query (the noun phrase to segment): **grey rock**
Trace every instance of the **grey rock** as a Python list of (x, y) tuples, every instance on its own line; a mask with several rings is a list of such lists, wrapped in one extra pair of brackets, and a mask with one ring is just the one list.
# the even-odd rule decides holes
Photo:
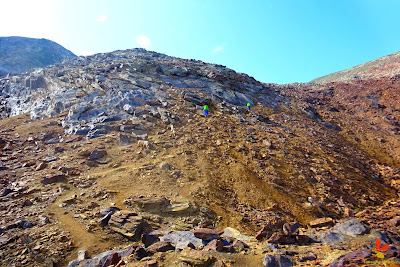
[(33, 223), (29, 221), (26, 221), (22, 224), (22, 228), (25, 229), (31, 228), (35, 225)]
[(101, 226), (103, 226), (107, 225), (111, 217), (111, 215), (115, 212), (110, 211), (110, 212), (102, 217), (98, 222)]
[(370, 230), (358, 220), (353, 219), (349, 219), (345, 221), (337, 224), (330, 230), (335, 233), (343, 234), (354, 237), (365, 234)]
[(320, 239), (321, 242), (326, 243), (333, 243), (340, 242), (344, 241), (348, 239), (348, 237), (340, 233), (331, 232), (331, 231), (322, 235), (322, 237)]
[(77, 260), (80, 261), (84, 260), (89, 258), (86, 250), (80, 250), (79, 252), (78, 250), (78, 255)]
[(263, 261), (263, 265), (267, 267), (290, 267), (294, 266), (292, 259), (289, 257), (284, 255), (280, 255), (278, 254), (274, 255), (266, 254)]
[(120, 145), (124, 146), (128, 146), (128, 145), (132, 144), (134, 139), (133, 138), (131, 135), (119, 133), (118, 138), (119, 136), (119, 141)]
[(107, 153), (105, 150), (95, 150), (93, 151), (92, 151), (89, 157), (90, 160), (95, 160), (100, 159), (108, 154)]
[(123, 110), (127, 113), (133, 115), (135, 113), (135, 109), (130, 105), (129, 104), (125, 104), (123, 107)]
[(111, 212), (112, 214), (115, 213), (115, 212), (120, 210), (120, 208), (116, 207), (106, 207), (108, 208), (104, 208), (100, 210), (100, 214), (104, 216), (105, 215), (109, 214)]
[(175, 246), (179, 243), (182, 243), (189, 242), (195, 246), (196, 248), (200, 246), (204, 246), (205, 244), (202, 239), (198, 238), (196, 238), (193, 232), (187, 231), (179, 231), (181, 232), (176, 232), (165, 235), (160, 238), (161, 241), (171, 242), (171, 244)]
[(134, 251), (134, 247), (130, 245), (130, 247), (124, 250), (111, 250), (103, 252), (95, 256), (91, 259), (79, 260), (74, 260), (70, 262), (69, 261), (68, 267), (77, 267), (75, 266), (84, 267), (95, 267), (106, 266), (110, 265), (105, 265), (106, 261), (114, 254), (117, 254), (119, 258), (120, 257), (124, 257), (129, 255)]

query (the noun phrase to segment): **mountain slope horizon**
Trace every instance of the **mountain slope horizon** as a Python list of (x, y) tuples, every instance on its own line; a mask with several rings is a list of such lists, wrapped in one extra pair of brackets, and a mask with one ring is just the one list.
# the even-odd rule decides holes
[(61, 62), (63, 59), (76, 57), (76, 55), (62, 46), (53, 41), (42, 38), (41, 39), (15, 36), (11, 36), (7, 37), (0, 37), (0, 75), (4, 75), (8, 73), (22, 73), (27, 71), (32, 68), (39, 68)]
[(309, 82), (316, 83), (325, 83), (339, 81), (349, 81), (361, 79), (375, 78), (386, 77), (392, 77), (400, 74), (400, 52), (397, 52), (375, 59), (347, 69), (325, 75), (312, 80)]

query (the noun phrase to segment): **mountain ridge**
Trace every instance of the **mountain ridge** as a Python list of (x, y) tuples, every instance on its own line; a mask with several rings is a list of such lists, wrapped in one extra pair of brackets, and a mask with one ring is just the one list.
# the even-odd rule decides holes
[(42, 38), (40, 39), (16, 36), (11, 36), (7, 37), (0, 37), (0, 73), (4, 75), (9, 72), (22, 73), (27, 71), (32, 68), (38, 68), (57, 63), (59, 63), (66, 58), (76, 57), (75, 54), (53, 41)]
[(328, 74), (312, 80), (309, 82), (318, 83), (325, 83), (337, 81), (350, 81), (360, 79), (365, 79), (385, 77), (392, 77), (400, 74), (400, 52), (396, 52), (389, 55), (384, 56), (368, 62), (366, 62), (348, 69)]

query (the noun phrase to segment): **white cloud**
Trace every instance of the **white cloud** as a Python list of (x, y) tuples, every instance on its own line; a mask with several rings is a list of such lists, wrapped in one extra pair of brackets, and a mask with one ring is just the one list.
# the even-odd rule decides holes
[(148, 50), (151, 48), (151, 42), (150, 38), (144, 35), (137, 35), (136, 37), (136, 41), (138, 45), (142, 48), (144, 48)]
[(100, 16), (95, 20), (98, 22), (105, 22), (109, 19), (108, 18), (106, 15), (102, 15)]
[(212, 52), (214, 53), (218, 53), (224, 50), (224, 46), (222, 45), (220, 45), (216, 47)]

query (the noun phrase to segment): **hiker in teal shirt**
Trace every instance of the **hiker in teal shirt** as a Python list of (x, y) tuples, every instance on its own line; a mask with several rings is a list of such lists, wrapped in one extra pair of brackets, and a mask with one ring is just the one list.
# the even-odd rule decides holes
[(208, 109), (209, 111), (208, 105), (205, 105), (204, 108), (204, 115), (207, 116), (208, 114)]

